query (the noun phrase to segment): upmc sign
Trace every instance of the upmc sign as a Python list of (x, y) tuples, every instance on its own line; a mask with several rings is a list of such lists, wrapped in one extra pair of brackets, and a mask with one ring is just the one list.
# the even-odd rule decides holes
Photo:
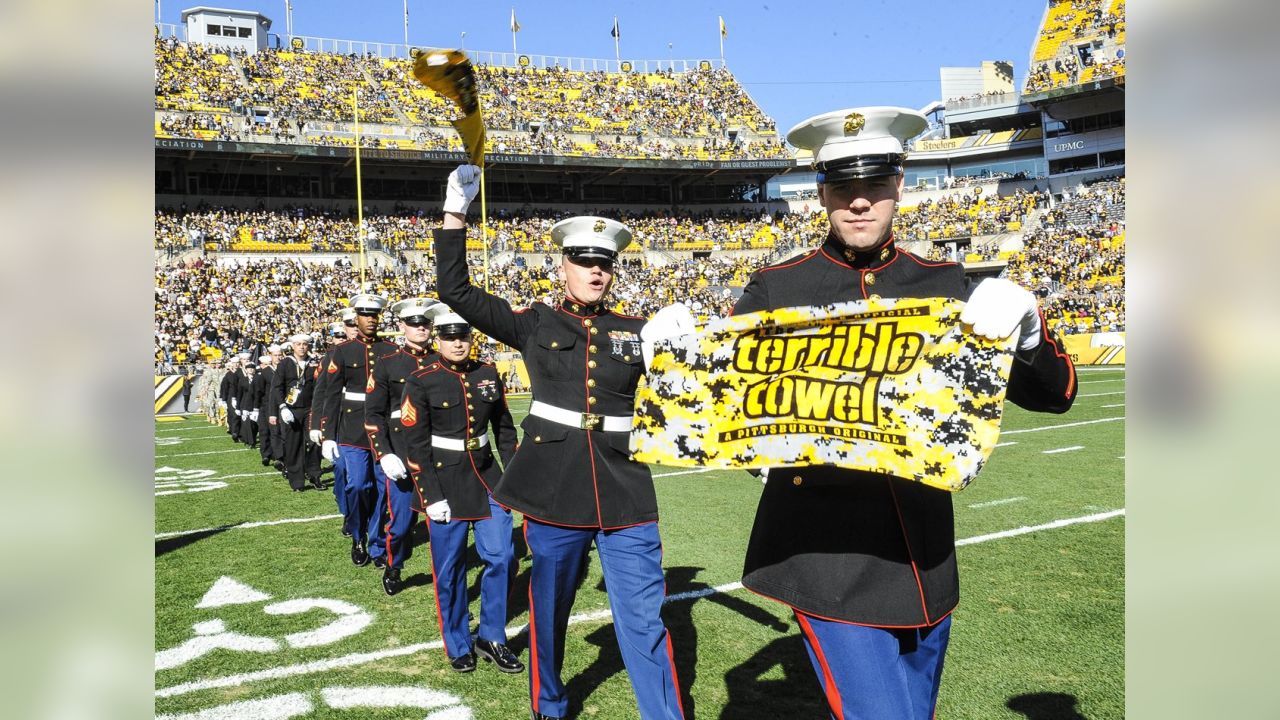
[(1112, 128), (1104, 130), (1072, 135), (1067, 135), (1046, 139), (1044, 147), (1046, 159), (1053, 159), (1063, 157), (1070, 157), (1093, 153), (1099, 153), (1124, 148), (1124, 128)]

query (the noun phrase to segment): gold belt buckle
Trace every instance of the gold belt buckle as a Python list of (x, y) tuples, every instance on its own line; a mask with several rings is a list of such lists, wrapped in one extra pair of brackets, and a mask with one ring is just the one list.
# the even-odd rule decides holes
[(467, 450), (475, 450), (481, 448), (481, 439), (477, 437), (468, 438), (465, 442), (465, 446)]
[(604, 417), (603, 415), (588, 413), (583, 413), (582, 416), (580, 426), (581, 429), (594, 431), (599, 430), (603, 423)]

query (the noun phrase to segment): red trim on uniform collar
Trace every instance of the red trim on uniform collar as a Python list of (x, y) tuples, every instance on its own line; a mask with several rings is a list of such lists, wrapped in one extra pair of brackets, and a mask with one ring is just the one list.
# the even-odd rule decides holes
[(895, 243), (895, 236), (891, 233), (888, 238), (873, 248), (863, 251), (849, 251), (844, 248), (836, 237), (834, 231), (830, 231), (826, 240), (821, 248), (822, 252), (832, 261), (845, 267), (861, 270), (878, 270), (892, 263), (897, 258), (899, 251)]
[(560, 305), (559, 309), (569, 314), (579, 317), (595, 317), (607, 313), (603, 303), (592, 305), (585, 305), (573, 302), (566, 297)]

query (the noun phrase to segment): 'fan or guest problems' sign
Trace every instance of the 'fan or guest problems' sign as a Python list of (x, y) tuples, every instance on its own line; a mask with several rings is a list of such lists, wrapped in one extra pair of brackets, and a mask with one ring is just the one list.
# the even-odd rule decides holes
[(827, 465), (887, 474), (955, 492), (974, 479), (997, 441), (1014, 340), (992, 342), (963, 331), (959, 318), (964, 303), (956, 300), (933, 298), (857, 301), (818, 307), (785, 308), (714, 320), (697, 333), (658, 343), (646, 386), (639, 390), (630, 446), (637, 461), (667, 465), (733, 468)]

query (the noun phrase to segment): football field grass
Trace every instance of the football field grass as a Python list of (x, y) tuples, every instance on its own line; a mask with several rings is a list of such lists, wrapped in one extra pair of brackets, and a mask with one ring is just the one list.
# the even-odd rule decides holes
[[(408, 587), (392, 598), (382, 592), (379, 569), (353, 567), (331, 491), (292, 493), (278, 472), (261, 465), (258, 452), (232, 443), (223, 430), (193, 416), (156, 422), (155, 574), (156, 714), (192, 718), (525, 718), (528, 713), (528, 675), (502, 675), (489, 663), (464, 676), (450, 671), (440, 640), (426, 545), (419, 545), (404, 567)], [(1081, 369), (1079, 397), (1067, 415), (1034, 414), (1007, 405), (1000, 443), (977, 481), (954, 497), (962, 600), (955, 614), (937, 716), (941, 720), (1009, 718), (1119, 718), (1124, 716), (1124, 368)], [(655, 468), (668, 598), (664, 608), (688, 718), (828, 718), (794, 619), (783, 605), (756, 596), (738, 585), (745, 547), (762, 485), (746, 472)], [(574, 717), (609, 719), (638, 717), (611, 624), (595, 553), (577, 598), (567, 640), (564, 672)], [(527, 663), (527, 591), (530, 559), (517, 532), (518, 569), (508, 626), (511, 648)], [(518, 424), (528, 408), (527, 395), (510, 403)], [(473, 617), (479, 585), (472, 583)], [(420, 523), (415, 542), (426, 539)]]

